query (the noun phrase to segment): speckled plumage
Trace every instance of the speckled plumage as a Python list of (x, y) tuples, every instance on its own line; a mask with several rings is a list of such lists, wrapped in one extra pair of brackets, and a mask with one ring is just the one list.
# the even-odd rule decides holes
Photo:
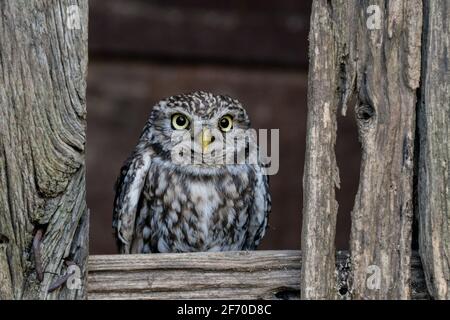
[[(121, 253), (178, 252), (205, 251), (250, 250), (257, 247), (266, 230), (268, 215), (270, 211), (270, 197), (268, 189), (268, 178), (264, 173), (264, 167), (258, 164), (225, 164), (215, 159), (207, 163), (200, 163), (181, 165), (171, 160), (171, 150), (179, 143), (170, 124), (173, 113), (184, 113), (193, 122), (201, 122), (203, 127), (214, 128), (220, 118), (225, 115), (231, 115), (233, 119), (233, 128), (222, 135), (230, 137), (240, 129), (249, 129), (250, 123), (247, 114), (239, 102), (229, 97), (202, 92), (195, 93), (170, 97), (158, 103), (153, 109), (134, 151), (122, 168), (117, 182), (113, 218), (113, 226), (119, 247)], [(238, 145), (237, 153), (248, 150), (250, 141)], [(197, 133), (193, 127), (190, 131), (194, 142)]]

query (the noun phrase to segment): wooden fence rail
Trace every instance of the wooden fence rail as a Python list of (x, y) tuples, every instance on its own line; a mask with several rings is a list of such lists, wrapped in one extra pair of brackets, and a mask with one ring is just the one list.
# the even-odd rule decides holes
[[(299, 251), (256, 251), (252, 252), (230, 252), (139, 255), (97, 255), (89, 257), (88, 299), (300, 299), (300, 285), (301, 255)], [(336, 266), (339, 271), (337, 279), (333, 289), (340, 299), (349, 299), (347, 275), (350, 269), (348, 253), (338, 252), (336, 258)], [(419, 257), (415, 254), (412, 258), (412, 281), (411, 286), (413, 299), (428, 299), (428, 295)]]

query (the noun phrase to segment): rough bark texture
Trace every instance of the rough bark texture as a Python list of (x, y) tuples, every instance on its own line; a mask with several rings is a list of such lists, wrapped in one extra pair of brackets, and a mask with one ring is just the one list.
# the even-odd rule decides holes
[[(88, 299), (298, 299), (300, 291), (299, 280), (301, 265), (301, 255), (299, 251), (254, 251), (252, 252), (228, 252), (206, 253), (171, 254), (135, 255), (117, 255), (89, 256), (89, 274)], [(413, 258), (413, 299), (428, 299), (424, 277), (420, 264), (420, 260), (416, 254)], [(345, 277), (348, 265), (348, 253), (338, 252), (336, 258), (339, 276)], [(346, 283), (342, 281), (340, 289), (345, 288)], [(343, 298), (347, 298), (346, 292), (342, 290)]]
[[(358, 60), (356, 64), (357, 119), (362, 147), (362, 158), (359, 190), (356, 196), (354, 209), (352, 214), (351, 249), (353, 272), (352, 296), (357, 299), (410, 299), (410, 266), (413, 205), (413, 185), (416, 90), (419, 86), (420, 74), (420, 57), (422, 22), (422, 0), (409, 1), (365, 1), (359, 9), (354, 21), (357, 36), (356, 45)], [(366, 26), (366, 8), (372, 4), (378, 4), (381, 9), (381, 30), (369, 30)], [(379, 287), (370, 287), (367, 282), (371, 266), (379, 268), (381, 280)]]
[(431, 295), (436, 299), (450, 299), (450, 193), (449, 189), (450, 149), (450, 131), (449, 127), (450, 119), (450, 72), (449, 68), (450, 20), (450, 4), (448, 0), (425, 1), (424, 20), (424, 40), (422, 75), (421, 102), (418, 111), (419, 156), (418, 169), (418, 205), (419, 227), (419, 246), (429, 290)]
[[(303, 183), (304, 188), (302, 246), (302, 255), (303, 265), (301, 277), (302, 298), (309, 299), (325, 299), (331, 297), (335, 291), (334, 268), (335, 247), (334, 242), (338, 204), (335, 199), (335, 188), (339, 186), (339, 175), (334, 151), (337, 125), (336, 118), (339, 96), (336, 90), (339, 84), (339, 75), (335, 71), (337, 66), (338, 30), (334, 29), (335, 18), (330, 10), (326, 1), (314, 1), (312, 9), (309, 52), (310, 60), (308, 95), (308, 112), (304, 178)], [(339, 1), (339, 7), (343, 10), (347, 6), (346, 1)]]
[[(0, 299), (61, 299), (82, 298), (85, 292), (84, 285), (78, 290), (69, 290), (65, 285), (52, 293), (47, 292), (50, 285), (66, 272), (66, 261), (71, 260), (80, 267), (84, 281), (88, 242), (88, 214), (85, 201), (85, 174), (84, 159), (86, 106), (85, 95), (87, 64), (87, 0), (70, 1), (66, 0), (5, 0), (0, 2), (0, 226)], [(78, 5), (80, 16), (80, 29), (69, 28), (68, 19), (70, 5)], [(42, 242), (33, 241), (33, 236), (43, 232)], [(43, 280), (38, 280), (41, 268)]]
[[(352, 266), (350, 294), (355, 299), (406, 299), (410, 297), (410, 272), (413, 178), (413, 149), (414, 141), (416, 90), (419, 85), (422, 18), (422, 4), (421, 0), (409, 1), (328, 1), (316, 0), (313, 5), (311, 27), (309, 102), (307, 149), (304, 180), (305, 197), (302, 247), (304, 263), (302, 274), (302, 298), (333, 298), (337, 295), (333, 289), (334, 266), (333, 259), (335, 227), (337, 208), (334, 191), (339, 181), (334, 151), (337, 109), (341, 106), (344, 116), (350, 96), (356, 97), (356, 115), (362, 147), (360, 182), (352, 217), (351, 244)], [(377, 5), (381, 14), (380, 29), (368, 29), (367, 22), (369, 15), (366, 10), (371, 5)], [(366, 282), (372, 266), (379, 269), (381, 282), (379, 288), (369, 287)]]

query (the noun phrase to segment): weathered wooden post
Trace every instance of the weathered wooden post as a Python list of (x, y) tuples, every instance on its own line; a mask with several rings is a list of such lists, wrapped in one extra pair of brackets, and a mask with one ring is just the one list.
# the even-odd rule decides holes
[[(64, 299), (83, 298), (85, 294), (86, 264), (88, 252), (88, 213), (85, 201), (85, 169), (84, 160), (86, 113), (85, 95), (87, 67), (87, 25), (88, 13), (87, 0), (3, 0), (0, 5), (0, 229), (0, 299)], [(69, 280), (72, 285), (62, 285), (50, 294), (47, 290), (66, 273), (70, 263), (73, 276)], [(78, 282), (78, 270), (80, 278), (81, 286)]]
[[(339, 174), (334, 151), (337, 125), (336, 117), (340, 96), (337, 91), (340, 79), (336, 69), (339, 65), (338, 56), (338, 32), (346, 33), (340, 28), (339, 20), (332, 16), (327, 1), (314, 1), (312, 6), (309, 53), (310, 59), (310, 66), (308, 78), (308, 111), (305, 168), (303, 181), (304, 191), (302, 243), (302, 275), (301, 279), (302, 297), (308, 299), (324, 299), (332, 297), (335, 284), (334, 276), (335, 262), (335, 247), (334, 243), (338, 205), (335, 199), (335, 187), (339, 187)], [(346, 1), (340, 1), (336, 8), (345, 13), (347, 5)], [(336, 30), (332, 27), (336, 21)]]
[(425, 1), (423, 52), (421, 99), (417, 116), (419, 136), (418, 185), (419, 247), (428, 287), (431, 295), (437, 299), (450, 299), (450, 145), (450, 47), (450, 3), (446, 0)]
[[(335, 276), (334, 243), (337, 209), (334, 189), (339, 186), (339, 176), (334, 150), (336, 138), (337, 114), (339, 108), (345, 113), (350, 97), (355, 96), (356, 100), (355, 110), (362, 150), (362, 157), (359, 187), (352, 214), (351, 247), (351, 271), (348, 279), (350, 296), (355, 299), (410, 299), (411, 230), (413, 213), (413, 192), (416, 91), (419, 86), (420, 75), (422, 20), (422, 1), (334, 1), (316, 0), (313, 4), (310, 38), (309, 105), (307, 148), (304, 181), (304, 196), (302, 248), (303, 265), (301, 289), (303, 298), (334, 298), (338, 296)], [(372, 273), (380, 280), (369, 285), (367, 281)]]

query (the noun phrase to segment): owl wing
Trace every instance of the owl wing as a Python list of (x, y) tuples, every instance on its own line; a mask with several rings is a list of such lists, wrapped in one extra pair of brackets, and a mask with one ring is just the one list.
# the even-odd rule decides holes
[(271, 199), (269, 191), (269, 181), (268, 177), (265, 173), (264, 167), (260, 166), (255, 166), (255, 181), (253, 202), (250, 207), (249, 216), (250, 216), (249, 224), (246, 236), (246, 240), (243, 247), (243, 250), (255, 250), (265, 233), (267, 227), (268, 217), (271, 210)]
[(138, 145), (131, 157), (126, 161), (122, 168), (116, 183), (116, 193), (114, 202), (113, 217), (113, 227), (120, 253), (130, 253), (132, 241), (134, 234), (136, 215), (139, 210), (139, 203), (144, 185), (151, 163), (153, 152), (151, 148), (144, 148)]

